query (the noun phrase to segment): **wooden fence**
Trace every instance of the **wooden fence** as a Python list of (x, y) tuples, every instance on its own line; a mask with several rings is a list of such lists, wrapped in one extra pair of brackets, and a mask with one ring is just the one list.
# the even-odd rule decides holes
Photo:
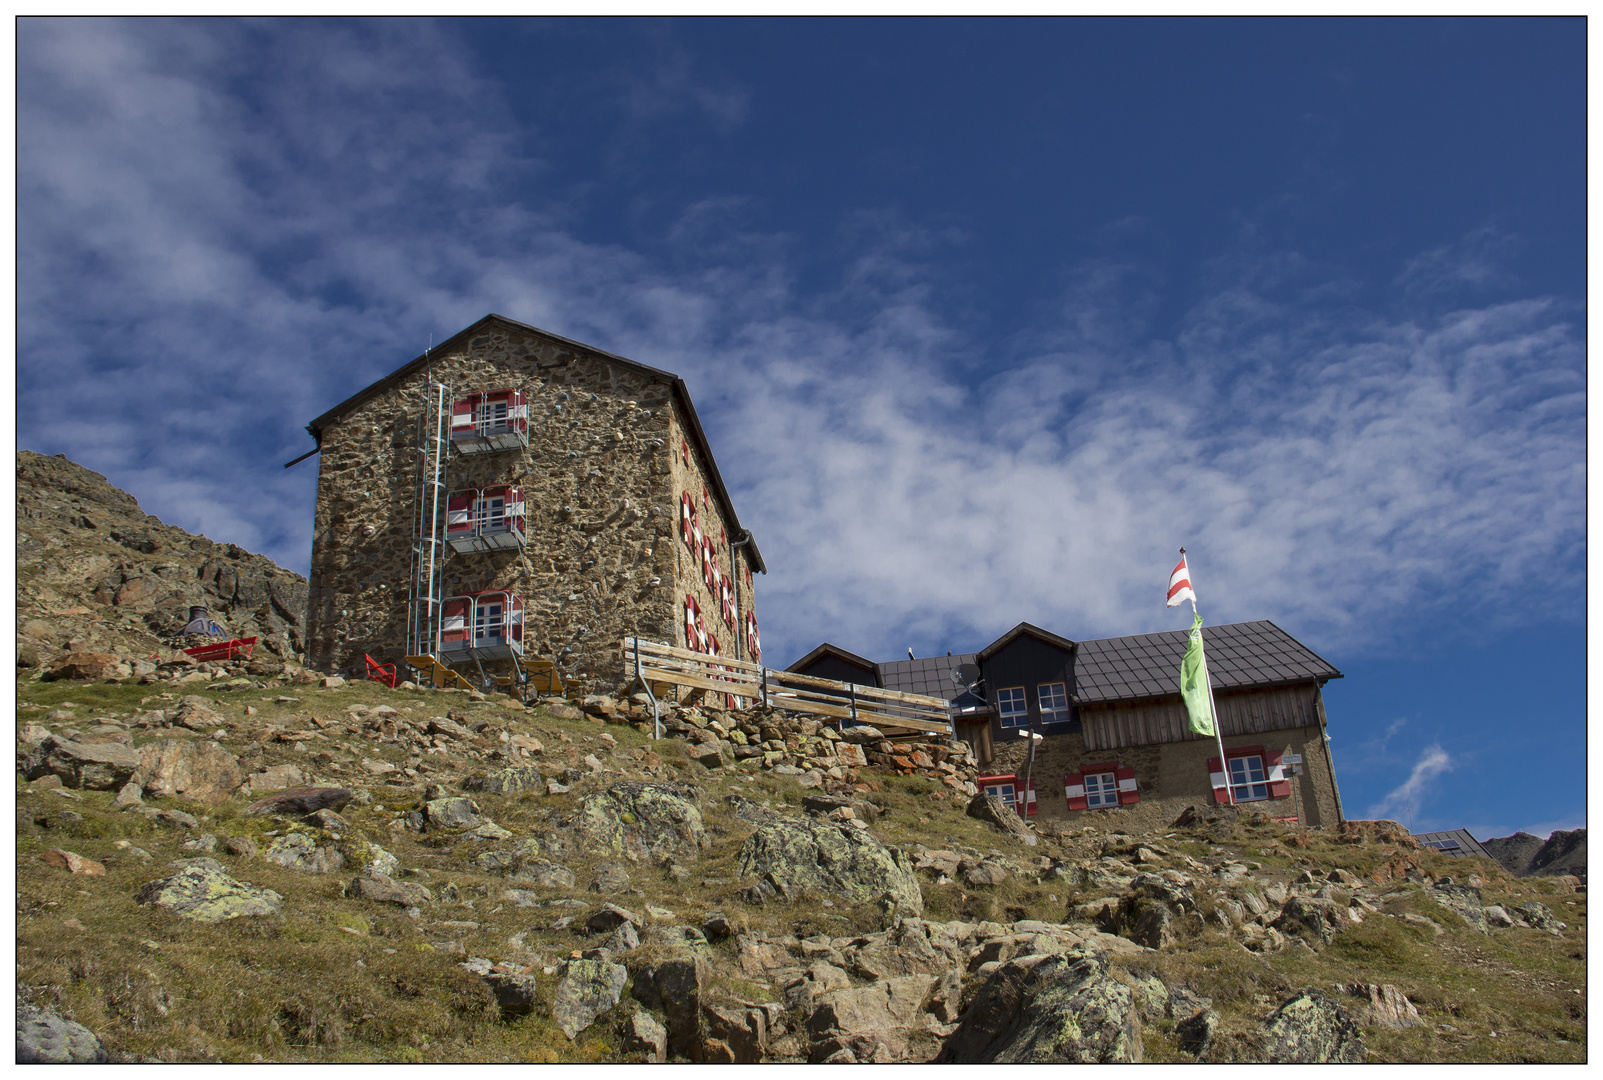
[(719, 657), (636, 638), (623, 639), (624, 669), (644, 683), (654, 702), (672, 686), (725, 694), (737, 699), (736, 706), (755, 701), (769, 707), (871, 725), (883, 731), (908, 731), (948, 734), (952, 731), (946, 699), (905, 693), (771, 669), (730, 657)]

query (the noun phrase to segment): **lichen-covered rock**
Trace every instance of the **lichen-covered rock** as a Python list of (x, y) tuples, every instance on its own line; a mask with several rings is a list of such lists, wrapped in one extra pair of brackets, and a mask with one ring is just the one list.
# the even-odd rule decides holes
[(97, 1036), (81, 1024), (65, 1019), (50, 1010), (18, 1002), (17, 1009), (16, 1063), (21, 1064), (52, 1064), (107, 1063), (109, 1059), (105, 1048)]
[(617, 1005), (629, 974), (624, 966), (599, 960), (581, 960), (569, 961), (565, 974), (558, 985), (552, 1008), (552, 1017), (570, 1041), (603, 1014)]
[(891, 929), (857, 939), (840, 960), (858, 977), (872, 980), (915, 974), (939, 975), (961, 966), (966, 958), (963, 949), (951, 935), (944, 924), (927, 922), (917, 918), (901, 918)]
[[(817, 995), (805, 1024), (815, 1046), (828, 1040), (847, 1041), (856, 1036), (873, 1036), (885, 1043), (893, 1056), (898, 1056), (906, 1045), (908, 1031), (926, 1027), (922, 1019), (924, 1006), (937, 980), (931, 975), (908, 975), (879, 980), (863, 986), (842, 988)], [(812, 1056), (821, 1059), (822, 1055), (815, 1050)]]
[(1425, 890), (1426, 894), (1437, 903), (1461, 916), (1477, 931), (1487, 933), (1489, 929), (1480, 890), (1472, 886), (1444, 883)]
[(462, 797), (446, 797), (428, 800), (423, 807), (425, 826), (428, 830), (453, 829), (470, 829), (483, 825), (484, 819), (479, 816), (480, 809), (473, 800)]
[(888, 894), (902, 914), (922, 914), (924, 897), (906, 853), (889, 848), (862, 830), (813, 819), (776, 821), (759, 826), (740, 847), (737, 869), (740, 874), (756, 876), (787, 896), (813, 895), (860, 903), (876, 900)]
[(618, 855), (635, 862), (658, 864), (668, 857), (684, 858), (697, 856), (708, 843), (694, 788), (682, 785), (655, 785), (625, 781), (583, 799), (572, 824), (579, 845), (593, 853)]
[(1567, 925), (1555, 919), (1550, 909), (1544, 904), (1532, 901), (1516, 906), (1513, 910), (1533, 928), (1555, 931), (1563, 929)]
[(1131, 990), (1108, 975), (1105, 954), (1086, 950), (1074, 950), (1056, 955), (1030, 955), (1009, 960), (991, 974), (936, 1059), (940, 1063), (1098, 1063), (1137, 1062), (1142, 1060), (1141, 1021)]
[[(566, 867), (541, 858), (521, 858), (515, 871), (508, 875), (508, 881), (525, 882), (548, 888), (565, 889), (575, 887), (576, 878), (572, 871)], [(519, 853), (524, 849), (520, 846)]]
[(763, 1062), (767, 1048), (768, 1016), (763, 1009), (734, 1004), (703, 1004), (705, 1038), (697, 1060), (709, 1064), (753, 1064)]
[(320, 846), (310, 835), (303, 833), (291, 833), (275, 839), (264, 855), (265, 859), (285, 868), (314, 873), (332, 873), (344, 867), (346, 858), (333, 846)]
[(273, 915), (281, 911), (283, 897), (274, 891), (255, 887), (229, 877), (214, 859), (200, 858), (190, 860), (173, 875), (146, 884), (136, 896), (136, 902), (152, 905), (184, 918), (213, 923), (240, 917)]
[(542, 792), (546, 789), (544, 779), (538, 770), (531, 767), (511, 767), (491, 771), (482, 776), (469, 777), (462, 785), (465, 790), (486, 792), (492, 794), (516, 794), (526, 792)]
[(1318, 941), (1328, 945), (1349, 921), (1345, 907), (1334, 900), (1315, 897), (1293, 896), (1287, 900), (1280, 913), (1271, 925), (1285, 933), (1295, 933)]
[(146, 797), (177, 798), (211, 804), (221, 803), (244, 782), (245, 776), (235, 756), (213, 742), (193, 739), (169, 739), (146, 745), (140, 752), (140, 769), (135, 779), (142, 784)]
[(1363, 1063), (1367, 1058), (1360, 1029), (1349, 1015), (1320, 991), (1305, 989), (1284, 1002), (1264, 1023), (1261, 1043), (1264, 1062), (1279, 1064)]
[(646, 1011), (636, 1009), (625, 1024), (621, 1049), (627, 1054), (640, 1054), (647, 1063), (661, 1063), (666, 1060), (667, 1048), (667, 1029)]

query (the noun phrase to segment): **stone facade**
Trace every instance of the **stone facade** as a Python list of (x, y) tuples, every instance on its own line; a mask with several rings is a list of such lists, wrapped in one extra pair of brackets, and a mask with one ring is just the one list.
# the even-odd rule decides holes
[(740, 612), (755, 610), (749, 569), (764, 570), (756, 547), (730, 548), (740, 530), (681, 379), (493, 315), (318, 419), (309, 427), (322, 445), (311, 567), (307, 643), (310, 667), (359, 671), (365, 653), (389, 663), (405, 656), (414, 526), (422, 491), (418, 446), (421, 424), (434, 414), (430, 380), (448, 385), (451, 399), (504, 388), (522, 391), (528, 411), (528, 447), (489, 453), (450, 453), (446, 481), (448, 492), (506, 483), (524, 489), (526, 545), (521, 549), (465, 555), (447, 549), (441, 566), (446, 597), (505, 588), (524, 600), (524, 655), (557, 660), (564, 680), (580, 691), (609, 688), (623, 679), (619, 642), (629, 634), (687, 647), (683, 613), (687, 594), (717, 623), (725, 653), (743, 645), (745, 636), (724, 628), (717, 599), (703, 581), (700, 562), (679, 539), (680, 495), (691, 491), (724, 570), (738, 581)]
[[(1167, 828), (1187, 806), (1212, 806), (1213, 796), (1207, 762), (1219, 754), (1212, 738), (1096, 750), (1086, 749), (1082, 733), (1047, 736), (1040, 743), (1032, 769), (1038, 804), (1037, 819), (1135, 834)], [(1335, 785), (1317, 726), (1224, 738), (1226, 750), (1248, 745), (1303, 755), (1303, 775), (1291, 779), (1292, 795), (1240, 804), (1275, 818), (1296, 817), (1308, 827), (1334, 828), (1339, 822)], [(1140, 801), (1118, 808), (1072, 811), (1067, 808), (1063, 779), (1083, 766), (1117, 760), (1119, 767), (1134, 768)], [(1023, 782), (1029, 749), (1022, 740), (1000, 744), (985, 771), (996, 775), (1015, 771)]]

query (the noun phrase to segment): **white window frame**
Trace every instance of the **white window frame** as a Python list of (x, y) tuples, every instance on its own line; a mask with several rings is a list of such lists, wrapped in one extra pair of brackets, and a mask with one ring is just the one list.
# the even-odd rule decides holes
[[(1226, 761), (1227, 779), (1233, 801), (1237, 803), (1270, 799), (1268, 773), (1262, 754), (1241, 754), (1228, 756)], [(1242, 776), (1238, 779), (1236, 766), (1239, 762), (1242, 766)], [(1257, 779), (1253, 778), (1254, 766), (1250, 763), (1256, 763)]]
[(1015, 808), (1017, 786), (1014, 782), (987, 784), (983, 789), (983, 794), (995, 796), (1000, 799), (1011, 808)]
[(496, 602), (476, 603), (474, 607), (474, 621), (473, 628), (475, 645), (481, 642), (505, 643), (507, 634), (505, 611), (505, 600)]
[(1116, 808), (1119, 804), (1117, 775), (1111, 772), (1104, 773), (1087, 773), (1082, 775), (1088, 809), (1097, 809)]
[[(1014, 687), (1002, 688), (997, 691), (997, 710), (1000, 725), (1005, 728), (1014, 728), (1027, 727), (1029, 723), (1028, 705), (1025, 687)], [(1015, 703), (1014, 695), (1016, 695), (1016, 703), (1019, 707), (1018, 711), (1010, 711), (1007, 705)]]
[[(1037, 695), (1043, 725), (1069, 722), (1070, 718), (1069, 707), (1065, 684), (1059, 683), (1038, 684)], [(1049, 699), (1052, 703), (1050, 709)]]
[(503, 531), (507, 526), (507, 497), (503, 494), (495, 496), (480, 496), (473, 502), (473, 519), (475, 535)]
[(497, 401), (495, 402), (480, 402), (475, 409), (475, 427), (480, 434), (486, 434), (490, 429), (507, 426), (510, 416), (510, 410), (507, 401)]

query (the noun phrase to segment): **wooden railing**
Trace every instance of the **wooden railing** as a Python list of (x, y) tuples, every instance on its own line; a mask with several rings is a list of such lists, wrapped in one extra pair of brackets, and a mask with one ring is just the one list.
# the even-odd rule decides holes
[(719, 657), (636, 638), (625, 638), (622, 646), (625, 675), (640, 678), (655, 701), (670, 686), (720, 693), (788, 711), (812, 714), (873, 726), (883, 730), (904, 730), (950, 734), (952, 730), (946, 699), (910, 694), (767, 668), (731, 657)]

